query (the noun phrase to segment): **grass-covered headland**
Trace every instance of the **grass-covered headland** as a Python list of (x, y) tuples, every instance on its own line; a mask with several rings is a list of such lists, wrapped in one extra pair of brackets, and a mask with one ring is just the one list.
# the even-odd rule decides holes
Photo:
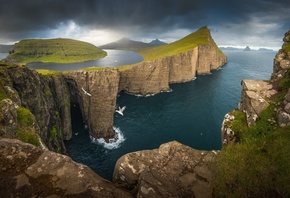
[(99, 48), (89, 43), (84, 42), (71, 39), (64, 39), (61, 38), (57, 39), (35, 39), (23, 40), (15, 44), (14, 48), (8, 58), (10, 61), (24, 64), (32, 62), (45, 62), (66, 63), (81, 62), (91, 60), (95, 60), (106, 56), (106, 52)]
[(136, 51), (138, 53), (142, 55), (143, 56), (145, 61), (148, 61), (167, 56), (170, 56), (185, 52), (194, 48), (201, 44), (209, 44), (210, 42), (210, 32), (208, 28), (207, 27), (203, 27), (191, 34), (190, 34), (183, 38), (179, 40), (172, 43), (155, 47), (141, 49)]

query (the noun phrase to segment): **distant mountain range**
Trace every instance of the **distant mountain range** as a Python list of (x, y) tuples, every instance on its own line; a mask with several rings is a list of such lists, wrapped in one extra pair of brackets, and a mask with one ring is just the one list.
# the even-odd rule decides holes
[(252, 49), (247, 46), (246, 48), (242, 48), (230, 47), (218, 47), (222, 50), (225, 51), (229, 50), (244, 51), (273, 51), (275, 50), (264, 48), (259, 48), (258, 50)]
[(121, 39), (101, 46), (99, 46), (99, 48), (106, 49), (115, 49), (132, 50), (136, 50), (138, 49), (151, 47), (158, 46), (166, 44), (168, 44), (157, 39), (154, 40), (149, 43), (146, 43), (138, 41), (131, 40), (127, 38), (123, 38)]

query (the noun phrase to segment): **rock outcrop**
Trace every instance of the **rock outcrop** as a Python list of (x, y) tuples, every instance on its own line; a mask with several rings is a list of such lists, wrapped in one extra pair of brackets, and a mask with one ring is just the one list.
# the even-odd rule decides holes
[(113, 130), (114, 112), (115, 112), (116, 102), (118, 92), (119, 80), (119, 71), (115, 69), (103, 69), (105, 70), (91, 71), (78, 71), (72, 72), (65, 74), (65, 79), (69, 86), (70, 90), (71, 98), (74, 98), (72, 102), (80, 105), (84, 121), (87, 125), (89, 129), (91, 135), (95, 138), (110, 138), (114, 137), (115, 133)]
[[(6, 133), (1, 136), (6, 137), (15, 137), (15, 131), (17, 124), (17, 116), (15, 113), (15, 109), (22, 106), (30, 110), (35, 117), (36, 121), (35, 129), (47, 147), (51, 150), (56, 150), (65, 153), (66, 151), (63, 141), (71, 138), (71, 129), (70, 102), (68, 88), (62, 75), (55, 77), (45, 77), (32, 70), (25, 67), (12, 66), (8, 66), (8, 64), (1, 64), (1, 75), (2, 89), (5, 94), (7, 99), (1, 101), (2, 105), (2, 115), (4, 115), (3, 121), (1, 123), (1, 130), (5, 129)], [(10, 130), (9, 136), (7, 132)]]
[(262, 111), (262, 110), (266, 109), (269, 105), (269, 101), (272, 96), (278, 92), (272, 88), (274, 87), (267, 81), (259, 80), (243, 80), (242, 83), (242, 89), (241, 100), (239, 104), (239, 110), (240, 110), (246, 113), (247, 121), (248, 125), (250, 126), (254, 125), (256, 121), (259, 117)]
[[(283, 39), (284, 43), (282, 47), (278, 52), (274, 60), (274, 67), (273, 72), (271, 77), (271, 81), (274, 85), (279, 86), (280, 84), (280, 88), (285, 89), (290, 82), (290, 33), (290, 29), (285, 35)], [(288, 89), (281, 106), (277, 111), (277, 120), (279, 125), (282, 126), (290, 126), (290, 109), (289, 111), (290, 103), (290, 89)]]
[(46, 151), (41, 149), (14, 139), (4, 139), (0, 139), (0, 191), (1, 197), (109, 197), (120, 197), (124, 198), (129, 197), (133, 197), (130, 193), (115, 186), (110, 182), (101, 178), (89, 168), (86, 166), (72, 161), (69, 157), (49, 151)]
[(211, 197), (212, 190), (212, 186), (211, 184), (213, 176), (212, 170), (210, 166), (216, 155), (216, 151), (200, 151), (181, 144), (175, 141), (163, 144), (157, 149), (140, 151), (124, 155), (117, 161), (113, 176), (113, 181), (116, 185), (121, 186), (129, 190), (137, 197), (159, 198), (162, 197)]

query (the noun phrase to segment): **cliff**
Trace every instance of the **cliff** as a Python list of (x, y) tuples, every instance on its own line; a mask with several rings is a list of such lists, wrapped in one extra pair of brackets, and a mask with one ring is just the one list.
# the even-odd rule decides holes
[[(76, 103), (80, 105), (81, 110), (84, 121), (88, 127), (91, 135), (95, 138), (104, 138), (106, 139), (114, 137), (115, 133), (113, 130), (114, 112), (115, 112), (116, 102), (118, 92), (119, 78), (119, 74), (118, 70), (114, 69), (103, 69), (105, 70), (91, 71), (78, 71), (66, 73), (64, 77), (69, 87), (70, 93), (72, 99), (71, 103)], [(87, 92), (88, 94), (84, 93)]]
[(282, 185), (285, 183), (290, 183), (290, 172), (288, 168), (290, 161), (288, 156), (290, 136), (290, 38), (290, 29), (283, 39), (284, 43), (281, 50), (279, 50), (274, 59), (273, 72), (270, 80), (243, 80), (241, 98), (238, 109), (232, 111), (226, 114), (222, 126), (222, 138), (223, 146), (222, 150), (217, 158), (216, 169), (215, 196), (228, 197), (244, 196), (253, 197), (289, 197), (290, 193), (288, 185)]
[[(132, 94), (142, 94), (142, 95), (159, 93), (161, 91), (165, 91), (170, 90), (169, 85), (173, 83), (187, 82), (193, 80), (196, 76), (196, 74), (210, 74), (210, 70), (215, 70), (219, 68), (227, 62), (227, 57), (220, 51), (212, 38), (208, 29), (205, 27), (192, 34), (174, 43), (154, 48), (145, 49), (139, 52), (144, 56), (145, 61), (135, 65), (128, 69), (120, 69), (120, 81), (119, 90)], [(182, 46), (188, 46), (192, 46), (192, 48), (185, 48)], [(189, 43), (190, 43), (186, 45), (183, 43)]]
[[(21, 112), (17, 112), (18, 107), (23, 107), (33, 114), (34, 119), (32, 126), (36, 132), (41, 138), (41, 139), (50, 150), (56, 150), (59, 152), (66, 152), (63, 140), (67, 140), (71, 138), (71, 124), (69, 90), (61, 75), (58, 78), (54, 77), (45, 77), (40, 75), (36, 72), (24, 67), (20, 67), (4, 63), (0, 63), (1, 71), (1, 95), (3, 100), (1, 101), (2, 105), (1, 114), (1, 133), (3, 137), (17, 137), (17, 126), (19, 126), (19, 120), (21, 116)], [(10, 119), (13, 114), (14, 119)], [(9, 111), (6, 110), (8, 106)], [(9, 127), (10, 124), (13, 127)]]

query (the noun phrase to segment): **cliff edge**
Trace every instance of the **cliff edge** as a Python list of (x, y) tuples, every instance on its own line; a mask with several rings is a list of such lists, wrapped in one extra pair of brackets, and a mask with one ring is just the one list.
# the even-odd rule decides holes
[(221, 129), (223, 146), (215, 164), (215, 197), (290, 197), (289, 185), (290, 181), (290, 171), (288, 167), (290, 163), (289, 152), (290, 148), (289, 144), (290, 138), (290, 29), (284, 36), (282, 49), (279, 50), (274, 59), (273, 72), (270, 80), (243, 80), (241, 98), (238, 109), (232, 111), (226, 114)]
[(209, 30), (206, 26), (197, 31), (173, 43), (152, 48), (143, 49), (138, 51), (144, 58), (144, 62), (135, 65), (124, 69), (120, 68), (120, 81), (119, 90), (124, 91), (130, 94), (139, 94), (144, 95), (157, 93), (170, 90), (169, 84), (176, 83), (187, 82), (195, 79), (196, 74), (210, 74), (210, 70), (216, 70), (222, 66), (227, 62), (227, 57), (219, 49), (212, 38)]

